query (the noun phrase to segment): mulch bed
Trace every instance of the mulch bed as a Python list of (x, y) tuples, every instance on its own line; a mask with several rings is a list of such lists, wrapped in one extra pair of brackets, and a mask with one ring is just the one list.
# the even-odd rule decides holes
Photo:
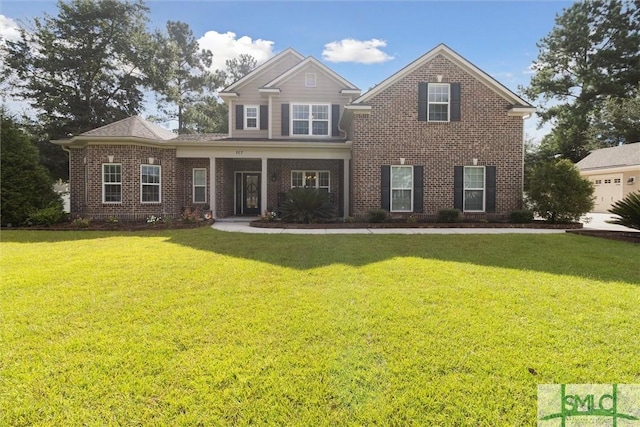
[(128, 222), (111, 223), (100, 221), (95, 221), (90, 223), (87, 227), (81, 227), (76, 225), (71, 222), (65, 222), (49, 226), (40, 226), (18, 227), (2, 228), (5, 230), (36, 230), (59, 231), (150, 231), (154, 231), (180, 229), (189, 229), (213, 225), (214, 221), (202, 221), (194, 223), (182, 223), (180, 220), (170, 224), (165, 223), (153, 224), (149, 224), (145, 222)]
[(261, 228), (309, 229), (329, 229), (352, 228), (517, 228), (522, 229), (526, 228), (543, 229), (579, 229), (583, 227), (583, 223), (555, 224), (539, 221), (523, 224), (490, 222), (492, 223), (474, 222), (442, 223), (408, 223), (404, 222), (370, 223), (331, 223), (309, 224), (301, 224), (277, 222), (265, 222), (261, 220), (251, 221), (249, 226)]
[(640, 232), (613, 231), (605, 230), (567, 230), (567, 233), (571, 233), (576, 234), (587, 236), (596, 237), (614, 240), (623, 241), (640, 244)]

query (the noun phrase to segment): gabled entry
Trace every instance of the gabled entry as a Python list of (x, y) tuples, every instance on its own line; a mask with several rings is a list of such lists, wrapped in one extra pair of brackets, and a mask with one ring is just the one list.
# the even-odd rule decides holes
[(235, 215), (260, 215), (261, 196), (260, 198), (261, 192), (260, 172), (235, 172)]

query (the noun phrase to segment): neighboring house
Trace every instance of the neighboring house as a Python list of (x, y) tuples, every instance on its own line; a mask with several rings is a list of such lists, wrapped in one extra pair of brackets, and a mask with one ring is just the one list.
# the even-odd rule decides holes
[(364, 216), (370, 208), (384, 208), (396, 216), (436, 215), (439, 209), (456, 207), (473, 217), (507, 216), (510, 211), (521, 208), (523, 180), (523, 121), (535, 108), (444, 45), (440, 45), (360, 97), (360, 90), (313, 57), (304, 57), (292, 49), (285, 50), (221, 92), (220, 96), (229, 106), (229, 135), (176, 135), (135, 116), (59, 142), (70, 154), (71, 200), (73, 214), (95, 218), (114, 216), (133, 219), (156, 215), (178, 216), (185, 207), (211, 208), (215, 217), (258, 214), (278, 206), (290, 188), (304, 186), (329, 192), (340, 215)]
[(583, 159), (577, 163), (581, 175), (593, 183), (595, 189), (594, 212), (606, 213), (615, 202), (622, 199), (632, 192), (640, 190), (640, 142), (595, 150)]

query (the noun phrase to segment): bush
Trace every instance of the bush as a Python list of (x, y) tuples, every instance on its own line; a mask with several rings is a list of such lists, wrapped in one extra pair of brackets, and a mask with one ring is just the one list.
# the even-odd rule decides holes
[(568, 160), (562, 159), (537, 164), (532, 171), (527, 195), (533, 211), (545, 220), (558, 223), (575, 222), (583, 215), (593, 209), (593, 186), (591, 182), (582, 178), (574, 164)]
[(627, 195), (624, 199), (620, 200), (613, 204), (612, 208), (607, 211), (617, 215), (621, 218), (606, 221), (609, 223), (621, 225), (631, 228), (638, 229), (640, 230), (640, 191), (638, 191)]
[(458, 221), (460, 216), (460, 210), (456, 209), (440, 209), (438, 212), (438, 222), (446, 222), (444, 223), (454, 222)]
[(388, 217), (388, 212), (383, 209), (369, 209), (367, 212), (367, 216), (368, 222), (373, 223), (382, 223), (387, 221)]
[(414, 215), (409, 215), (406, 220), (408, 224), (416, 224), (418, 221), (416, 216)]
[(27, 220), (27, 223), (34, 225), (39, 225), (50, 226), (59, 223), (63, 220), (65, 215), (63, 211), (62, 204), (58, 202), (52, 202), (49, 206), (45, 208), (39, 209), (32, 213)]
[(534, 215), (532, 211), (528, 210), (519, 210), (517, 211), (512, 211), (509, 216), (511, 224), (512, 223), (529, 223), (533, 222), (534, 218)]
[(279, 209), (280, 216), (284, 222), (303, 223), (314, 223), (328, 221), (336, 218), (337, 213), (331, 203), (329, 194), (314, 188), (294, 188), (288, 192), (287, 198)]
[(353, 223), (355, 222), (355, 218), (351, 216), (346, 216), (343, 221), (345, 222), (343, 223)]
[[(91, 218), (84, 218), (80, 217), (75, 219), (72, 222), (72, 226), (76, 228), (88, 228), (91, 222)], [(108, 223), (113, 224), (113, 223), (108, 222)]]

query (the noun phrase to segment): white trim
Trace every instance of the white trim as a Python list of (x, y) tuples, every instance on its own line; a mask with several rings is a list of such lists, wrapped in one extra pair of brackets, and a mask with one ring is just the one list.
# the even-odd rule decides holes
[(301, 62), (296, 65), (263, 86), (263, 88), (273, 88), (282, 83), (290, 78), (303, 68), (309, 64), (316, 66), (321, 71), (328, 76), (336, 80), (346, 88), (356, 90), (358, 88), (331, 69), (313, 57), (309, 56)]
[[(192, 168), (192, 203), (207, 203), (207, 168)], [(196, 186), (196, 181), (195, 177), (196, 171), (204, 171), (204, 185), (200, 184)], [(204, 188), (204, 201), (196, 201), (196, 188)]]
[[(486, 211), (486, 166), (478, 166), (468, 165), (463, 167), (463, 206), (463, 212), (476, 213), (482, 213)], [(475, 188), (467, 188), (465, 182), (465, 172), (467, 168), (482, 169), (483, 173), (483, 185), (482, 189), (474, 187)], [(466, 210), (466, 190), (473, 191), (477, 191), (482, 190), (482, 210)]]
[[(325, 103), (292, 102), (289, 104), (290, 137), (331, 137), (332, 131), (332, 105)], [(294, 133), (293, 121), (304, 121), (301, 119), (294, 119), (293, 110), (295, 106), (309, 106), (309, 111), (307, 121), (309, 126), (307, 134), (298, 134)], [(324, 122), (324, 119), (320, 119), (314, 120), (312, 112), (314, 106), (327, 106), (327, 118), (326, 122), (328, 123), (327, 134), (317, 135), (313, 134), (313, 121)]]
[[(414, 169), (413, 165), (390, 165), (389, 178), (389, 212), (413, 212), (414, 192), (415, 178), (414, 173)], [(393, 188), (393, 172), (394, 168), (411, 169), (411, 185), (409, 189), (405, 188)], [(399, 190), (403, 191), (408, 190), (410, 191), (410, 210), (393, 210), (393, 190)]]
[[(315, 177), (316, 185), (313, 187), (308, 187), (311, 188), (322, 189), (326, 188), (328, 193), (332, 192), (331, 191), (331, 174), (330, 170), (300, 170), (296, 169), (290, 171), (290, 180), (291, 188), (300, 188), (293, 186), (293, 173), (303, 173), (302, 180), (302, 188), (307, 188), (306, 183), (306, 173), (315, 173), (316, 179)], [(319, 180), (319, 173), (328, 173), (328, 186), (320, 186)]]
[[(102, 204), (108, 204), (112, 205), (117, 204), (122, 204), (123, 197), (122, 172), (123, 171), (122, 167), (122, 163), (106, 162), (108, 163), (102, 163), (101, 170), (102, 194)], [(105, 166), (119, 166), (120, 170), (120, 182), (112, 182), (106, 183), (104, 179), (105, 177)], [(105, 201), (105, 185), (120, 185), (120, 201)]]
[(343, 162), (343, 212), (345, 217), (350, 215), (349, 205), (350, 199), (350, 169), (349, 171), (350, 162), (348, 159), (344, 159)]
[(273, 119), (272, 121), (273, 113), (272, 115), (273, 108), (273, 104), (272, 99), (273, 101), (273, 96), (269, 94), (268, 101), (268, 139), (272, 139), (273, 137)]
[[(162, 203), (162, 172), (161, 165), (141, 164), (140, 167), (140, 204), (158, 204)], [(158, 168), (158, 183), (143, 183), (142, 177), (143, 173), (143, 167)], [(143, 190), (144, 186), (158, 186), (158, 200), (150, 201), (143, 201)]]
[[(258, 105), (245, 105), (244, 107), (243, 124), (243, 129), (246, 130), (260, 130), (260, 106)], [(252, 108), (251, 109), (256, 109), (256, 115), (255, 117), (256, 121), (256, 125), (257, 126), (253, 127), (248, 126), (248, 109)]]
[(280, 94), (280, 92), (281, 92), (279, 88), (260, 88), (257, 90), (261, 93), (274, 94)]
[[(209, 157), (210, 171), (209, 177), (210, 183), (209, 203), (213, 218), (217, 218), (216, 209), (217, 208), (216, 203), (216, 183), (215, 179), (216, 175), (216, 157)], [(205, 155), (201, 157), (206, 157)]]
[[(451, 104), (451, 87), (450, 83), (435, 83), (431, 82), (427, 84), (427, 121), (437, 123), (437, 122), (446, 123), (450, 122)], [(429, 105), (444, 105), (447, 105), (447, 120), (431, 120), (429, 116), (430, 116)], [(447, 102), (435, 101), (431, 102), (429, 99), (429, 92), (431, 88), (436, 88), (439, 87), (447, 87)]]

